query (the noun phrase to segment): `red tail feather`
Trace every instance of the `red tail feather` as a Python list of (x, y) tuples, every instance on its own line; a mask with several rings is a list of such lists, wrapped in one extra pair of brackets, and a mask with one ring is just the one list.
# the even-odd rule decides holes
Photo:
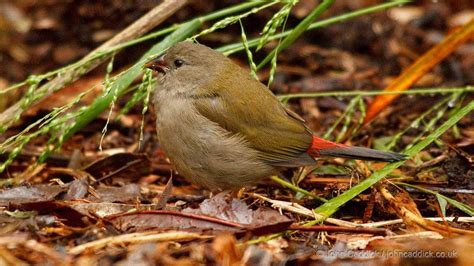
[(320, 155), (320, 151), (322, 150), (336, 148), (348, 148), (349, 146), (342, 144), (335, 143), (315, 136), (313, 136), (312, 143), (311, 147), (308, 149), (307, 153), (312, 156), (319, 157)]
[(340, 157), (352, 159), (356, 159), (376, 161), (385, 161), (389, 162), (398, 161), (406, 159), (406, 155), (395, 153), (376, 150), (367, 148), (350, 146), (336, 143), (313, 136), (312, 142), (312, 146), (308, 149), (307, 153), (313, 157), (327, 156), (334, 157)]

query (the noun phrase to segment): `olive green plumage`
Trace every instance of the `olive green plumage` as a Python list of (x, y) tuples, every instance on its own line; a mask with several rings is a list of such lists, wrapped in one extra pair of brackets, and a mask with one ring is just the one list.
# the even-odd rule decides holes
[(295, 157), (308, 157), (305, 152), (311, 147), (312, 135), (304, 124), (302, 119), (297, 117), (294, 113), (287, 111), (278, 100), (264, 85), (253, 78), (224, 56), (219, 53), (219, 60), (227, 61), (225, 65), (217, 72), (213, 78), (196, 90), (195, 95), (201, 99), (195, 105), (200, 114), (224, 128), (233, 134), (240, 134), (249, 142), (254, 149), (258, 150), (261, 158), (267, 162), (277, 165), (301, 165), (301, 163), (295, 164)]

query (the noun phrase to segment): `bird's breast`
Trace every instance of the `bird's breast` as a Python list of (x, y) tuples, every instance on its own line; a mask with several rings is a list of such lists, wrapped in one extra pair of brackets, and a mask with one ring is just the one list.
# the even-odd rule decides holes
[(218, 188), (223, 189), (238, 188), (255, 182), (262, 178), (267, 176), (274, 172), (274, 168), (261, 161), (257, 155), (257, 151), (250, 147), (245, 139), (237, 134), (232, 134), (200, 114), (194, 107), (193, 100), (188, 98), (171, 97), (161, 98), (157, 95), (155, 103), (155, 111), (157, 115), (157, 132), (161, 147), (175, 166), (180, 174), (186, 177), (192, 182), (202, 185), (214, 190)]

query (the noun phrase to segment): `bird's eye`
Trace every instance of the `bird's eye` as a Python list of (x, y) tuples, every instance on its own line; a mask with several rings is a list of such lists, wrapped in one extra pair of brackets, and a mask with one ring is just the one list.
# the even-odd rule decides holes
[(175, 66), (178, 67), (182, 66), (184, 63), (184, 61), (180, 59), (176, 59), (174, 62)]

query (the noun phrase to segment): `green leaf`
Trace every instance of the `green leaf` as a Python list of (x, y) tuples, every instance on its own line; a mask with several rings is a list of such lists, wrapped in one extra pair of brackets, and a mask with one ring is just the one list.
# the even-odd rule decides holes
[(436, 197), (439, 203), (439, 204), (443, 217), (446, 217), (446, 209), (448, 202), (443, 197), (442, 198), (440, 194), (436, 194)]

